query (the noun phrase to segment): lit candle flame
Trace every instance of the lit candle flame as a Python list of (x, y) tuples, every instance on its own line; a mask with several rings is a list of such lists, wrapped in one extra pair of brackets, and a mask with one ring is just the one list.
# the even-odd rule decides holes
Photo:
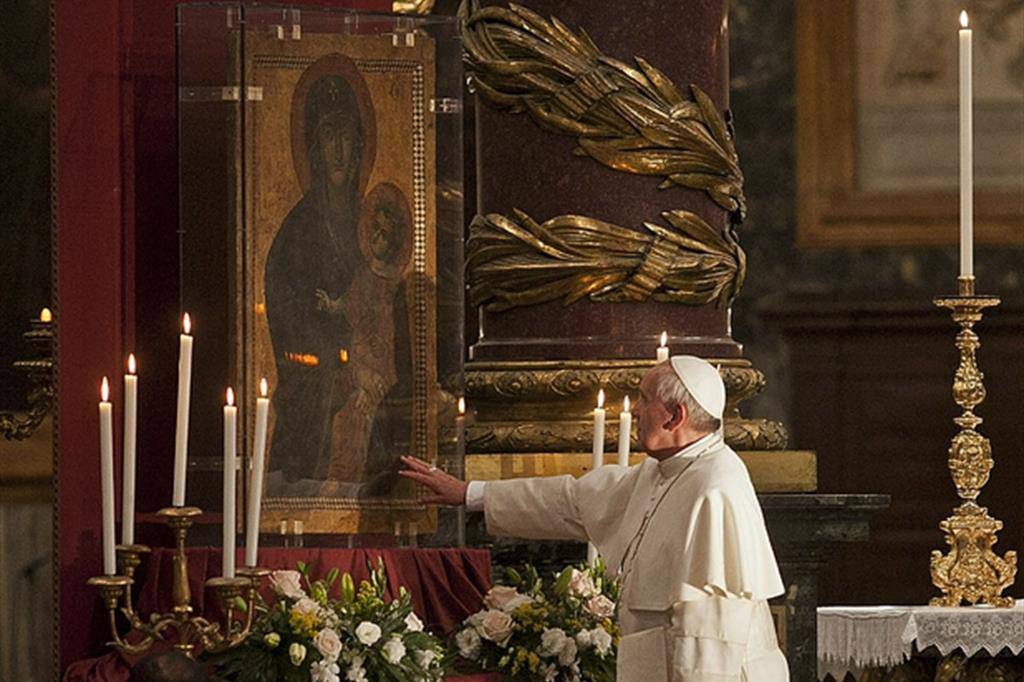
[(128, 374), (136, 374), (137, 369), (136, 360), (134, 354), (130, 352), (128, 359), (128, 364), (127, 362), (128, 370)]
[(266, 398), (268, 393), (268, 386), (266, 378), (261, 378), (260, 387), (261, 397)]
[(668, 332), (664, 331), (661, 333), (660, 340), (660, 347), (665, 347), (667, 343), (667, 333)]
[(234, 406), (234, 393), (232, 388), (228, 387), (226, 391), (226, 406)]
[(959, 18), (961, 27), (965, 29), (968, 28), (968, 16), (966, 10), (962, 10)]
[(40, 322), (48, 323), (52, 321), (52, 313), (50, 309), (44, 306), (40, 313)]
[(103, 377), (101, 384), (101, 390), (100, 388), (101, 398), (101, 402), (108, 402), (109, 396), (109, 383), (107, 377)]
[(630, 412), (630, 401), (628, 396), (625, 396), (623, 402), (623, 406), (622, 411), (627, 413)]
[(182, 327), (184, 335), (189, 335), (191, 332), (191, 319), (189, 314), (185, 313), (183, 317), (183, 323)]
[(466, 410), (465, 405), (465, 401), (464, 397), (459, 397), (457, 407), (459, 416), (464, 416)]
[(597, 408), (603, 408), (605, 400), (605, 394), (603, 390), (604, 389), (600, 389), (598, 394), (597, 403)]

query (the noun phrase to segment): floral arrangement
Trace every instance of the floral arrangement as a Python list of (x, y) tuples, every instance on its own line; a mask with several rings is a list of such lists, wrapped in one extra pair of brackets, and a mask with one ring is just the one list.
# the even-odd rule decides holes
[[(401, 587), (399, 598), (389, 601), (385, 599), (386, 575), (382, 561), (372, 568), (370, 580), (362, 582), (357, 592), (350, 574), (332, 569), (325, 578), (311, 581), (307, 565), (299, 562), (297, 571), (286, 570), (274, 571), (269, 578), (278, 599), (272, 604), (259, 601), (251, 634), (243, 644), (225, 652), (203, 657), (213, 666), (217, 678), (234, 682), (362, 682), (384, 680), (403, 682), (430, 682), (442, 679), (444, 671), (444, 646), (440, 640), (423, 629), (423, 625), (412, 609), (408, 592)], [(339, 586), (337, 599), (330, 596), (336, 582)]]
[(523, 575), (510, 569), (508, 573), (508, 585), (493, 586), (484, 599), (484, 609), (468, 617), (455, 635), (455, 644), (461, 657), (473, 662), (482, 670), (499, 673), (514, 680), (573, 681), (589, 680), (610, 682), (615, 679), (616, 653), (619, 637), (614, 615), (618, 591), (617, 583), (606, 578), (603, 564), (599, 561), (593, 566), (567, 567), (551, 581), (544, 582), (532, 566), (527, 566)]

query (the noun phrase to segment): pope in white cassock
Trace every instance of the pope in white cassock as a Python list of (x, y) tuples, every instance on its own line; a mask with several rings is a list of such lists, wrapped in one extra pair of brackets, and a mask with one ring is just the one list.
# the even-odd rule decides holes
[(569, 476), (466, 483), (414, 458), (405, 458), (404, 476), (419, 481), (433, 491), (423, 502), (457, 505), (484, 511), (488, 533), (501, 536), (589, 541), (596, 545), (610, 570), (622, 577), (618, 616), (622, 637), (618, 652), (617, 680), (629, 681), (718, 682), (741, 681), (774, 682), (788, 680), (787, 662), (779, 649), (767, 600), (785, 592), (757, 499), (744, 463), (725, 443), (721, 432), (726, 390), (716, 368), (694, 356), (676, 356), (645, 373), (635, 409), (639, 440), (649, 457), (636, 467), (603, 466), (577, 479)]

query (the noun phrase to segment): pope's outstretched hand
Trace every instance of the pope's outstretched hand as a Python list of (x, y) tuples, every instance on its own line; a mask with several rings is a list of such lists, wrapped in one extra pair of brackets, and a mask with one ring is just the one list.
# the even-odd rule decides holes
[(425, 495), (420, 498), (421, 502), (427, 504), (439, 504), (455, 506), (465, 504), (467, 483), (419, 459), (403, 455), (401, 459), (406, 468), (398, 473), (425, 486), (434, 494)]

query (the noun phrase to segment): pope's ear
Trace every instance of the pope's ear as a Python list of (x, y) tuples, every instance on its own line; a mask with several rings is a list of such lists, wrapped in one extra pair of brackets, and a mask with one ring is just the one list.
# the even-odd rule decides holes
[(672, 411), (671, 419), (664, 424), (665, 431), (674, 431), (685, 423), (688, 415), (685, 406), (681, 403), (676, 405)]

